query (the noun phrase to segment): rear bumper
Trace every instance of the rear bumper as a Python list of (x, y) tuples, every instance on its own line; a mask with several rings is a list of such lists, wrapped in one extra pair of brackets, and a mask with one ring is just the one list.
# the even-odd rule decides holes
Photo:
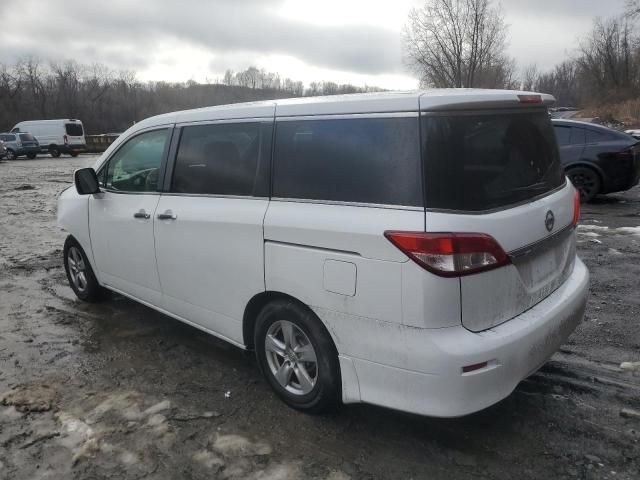
[[(385, 335), (387, 348), (396, 350), (386, 358), (396, 358), (393, 364), (376, 362), (372, 359), (357, 358), (341, 351), (340, 359), (343, 377), (343, 394), (345, 402), (366, 402), (418, 414), (442, 417), (463, 416), (486, 408), (508, 396), (522, 380), (539, 369), (565, 341), (582, 319), (587, 299), (589, 276), (588, 270), (580, 260), (576, 259), (574, 270), (566, 282), (547, 298), (519, 316), (501, 325), (480, 333), (473, 333), (461, 326), (437, 329), (420, 329), (401, 326), (391, 327), (370, 321), (369, 328), (378, 330), (367, 334)], [(462, 367), (487, 362), (487, 367), (468, 373), (463, 373)], [(329, 324), (329, 328), (337, 337), (344, 334), (339, 326)]]
[(88, 149), (87, 148), (85, 144), (76, 144), (72, 145), (67, 145), (65, 150), (61, 150), (69, 153), (80, 153), (84, 152)]

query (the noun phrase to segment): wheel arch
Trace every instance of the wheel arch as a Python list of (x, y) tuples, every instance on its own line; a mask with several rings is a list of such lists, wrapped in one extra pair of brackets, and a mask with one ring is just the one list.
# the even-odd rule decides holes
[(93, 253), (89, 227), (89, 196), (79, 195), (73, 185), (62, 192), (58, 198), (57, 213), (57, 225), (71, 237), (77, 241), (84, 251), (99, 283), (100, 279)]
[(602, 186), (606, 185), (605, 184), (605, 177), (604, 173), (600, 167), (592, 162), (581, 160), (576, 161), (564, 166), (565, 174), (570, 170), (577, 167), (581, 167), (588, 168), (594, 171), (598, 174)]
[(265, 291), (257, 294), (248, 302), (243, 315), (243, 323), (242, 327), (243, 337), (243, 343), (247, 350), (254, 350), (254, 344), (255, 323), (258, 315), (266, 305), (274, 301), (279, 300), (290, 301), (313, 313), (318, 318), (321, 325), (327, 332), (332, 341), (337, 354), (338, 350), (336, 344), (335, 339), (330, 330), (325, 323), (308, 305), (291, 295), (277, 291)]

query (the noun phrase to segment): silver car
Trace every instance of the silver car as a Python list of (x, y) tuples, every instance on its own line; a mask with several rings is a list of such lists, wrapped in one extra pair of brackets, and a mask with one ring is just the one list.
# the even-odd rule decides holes
[(40, 145), (36, 138), (29, 133), (0, 133), (0, 141), (4, 142), (7, 151), (6, 154), (6, 159), (13, 160), (21, 156), (26, 156), (30, 159), (34, 159), (41, 150)]

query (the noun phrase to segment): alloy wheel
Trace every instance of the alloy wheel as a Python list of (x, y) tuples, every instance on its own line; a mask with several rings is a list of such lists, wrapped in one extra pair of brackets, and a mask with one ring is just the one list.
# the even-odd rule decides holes
[(71, 246), (68, 251), (67, 261), (72, 282), (78, 291), (82, 293), (85, 292), (88, 286), (87, 279), (86, 265), (82, 254), (76, 246)]
[(265, 351), (270, 372), (280, 385), (289, 392), (296, 395), (306, 395), (312, 391), (318, 379), (318, 364), (315, 349), (306, 334), (295, 324), (286, 320), (280, 320), (274, 322), (269, 328), (265, 337)]
[(598, 182), (597, 178), (595, 178), (595, 175), (589, 172), (585, 172), (581, 170), (581, 171), (570, 175), (570, 178), (574, 186), (579, 190), (581, 198), (584, 201), (590, 199), (597, 194)]

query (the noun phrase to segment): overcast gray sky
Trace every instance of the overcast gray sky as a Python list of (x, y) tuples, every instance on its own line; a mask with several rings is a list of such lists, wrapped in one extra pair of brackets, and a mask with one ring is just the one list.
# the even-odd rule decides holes
[[(422, 5), (424, 0), (64, 0), (0, 0), (2, 23), (0, 30), (0, 62), (11, 63), (19, 56), (32, 55), (44, 61), (74, 59), (83, 63), (101, 62), (112, 68), (136, 70), (141, 80), (200, 81), (222, 77), (226, 69), (240, 70), (253, 65), (308, 83), (314, 80), (332, 80), (340, 83), (367, 84), (393, 89), (415, 88), (417, 83), (402, 65), (401, 34), (410, 7)], [(623, 10), (624, 0), (502, 0), (502, 9), (510, 28), (509, 52), (521, 66), (534, 63), (544, 70), (567, 57), (590, 28), (595, 17), (617, 15)]]

